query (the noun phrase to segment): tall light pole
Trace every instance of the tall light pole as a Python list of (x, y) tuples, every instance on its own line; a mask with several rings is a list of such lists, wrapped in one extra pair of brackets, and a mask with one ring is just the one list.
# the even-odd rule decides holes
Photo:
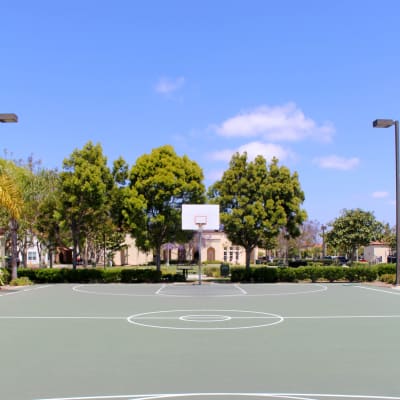
[[(12, 279), (17, 278), (17, 244), (16, 229), (11, 228), (11, 249), (12, 247), (11, 254), (11, 261), (12, 275)], [(18, 118), (16, 114), (10, 113), (1, 113), (0, 116), (0, 123), (14, 123), (18, 122)], [(11, 227), (15, 227), (16, 223), (15, 219), (13, 218), (10, 223)]]
[(11, 113), (8, 113), (4, 114), (0, 114), (0, 123), (5, 123), (16, 122), (14, 123), (18, 122), (18, 118), (16, 114)]
[(400, 255), (400, 209), (399, 211), (400, 203), (400, 181), (399, 148), (399, 120), (383, 119), (377, 119), (373, 121), (373, 128), (387, 128), (394, 125), (395, 129), (395, 149), (396, 171), (396, 235), (396, 275), (395, 284), (397, 287), (400, 283), (400, 263), (399, 259)]
[(324, 225), (321, 226), (322, 234), (322, 256), (324, 259), (326, 255), (325, 244), (325, 231), (327, 227)]

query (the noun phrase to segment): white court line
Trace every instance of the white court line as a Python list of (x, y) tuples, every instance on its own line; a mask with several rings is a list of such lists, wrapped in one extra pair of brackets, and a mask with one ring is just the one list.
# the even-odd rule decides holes
[(161, 295), (161, 291), (166, 287), (166, 284), (164, 284), (154, 293), (157, 295)]
[[(87, 284), (80, 284), (72, 287), (72, 290), (78, 293), (83, 293), (93, 295), (100, 295), (105, 296), (103, 295), (112, 296), (118, 296), (139, 297), (154, 297), (156, 293), (146, 294), (125, 293), (101, 292), (99, 291), (94, 291), (82, 289), (82, 287), (87, 286), (89, 285)], [(94, 284), (90, 286), (99, 286), (98, 284)], [(112, 284), (108, 286), (111, 287)]]
[(400, 318), (400, 315), (335, 315), (331, 316), (292, 316), (282, 317), (285, 319), (353, 319), (372, 318), (370, 319), (377, 318)]
[(374, 291), (378, 292), (382, 292), (388, 294), (396, 295), (400, 295), (400, 292), (398, 293), (386, 290), (373, 288), (364, 286), (355, 285), (354, 287), (360, 288), (362, 289)]
[(126, 320), (126, 317), (112, 317), (90, 316), (0, 316), (1, 321), (2, 320), (8, 320), (6, 319), (13, 320), (23, 319), (32, 320), (42, 320), (40, 319), (47, 320)]
[[(125, 320), (133, 316), (51, 316), (19, 316), (12, 315), (8, 316), (0, 316), (0, 320), (19, 320), (17, 319), (38, 320), (42, 319), (45, 320)], [(284, 320), (289, 319), (319, 320), (330, 319), (373, 319), (400, 318), (400, 314), (392, 314), (388, 315), (332, 315), (310, 316), (284, 316), (280, 315)], [(167, 311), (163, 311), (149, 312), (149, 314), (155, 313), (182, 312), (202, 311), (207, 312), (213, 311), (220, 312), (250, 312), (260, 314), (265, 312), (242, 310), (169, 310)], [(268, 315), (240, 316), (232, 316), (229, 318), (236, 320), (269, 319), (276, 319), (278, 315), (272, 314), (266, 314)], [(141, 315), (139, 314), (133, 319), (138, 320), (175, 320), (179, 319), (179, 316), (174, 316), (170, 317), (166, 316), (159, 316)]]
[(246, 295), (248, 294), (247, 291), (246, 291), (237, 284), (235, 284), (234, 287), (235, 287), (244, 294)]
[(6, 296), (13, 295), (21, 293), (29, 292), (30, 291), (42, 289), (50, 287), (52, 285), (44, 285), (46, 286), (32, 287), (31, 287), (23, 289), (18, 289), (14, 291), (7, 293), (0, 294), (0, 296)]
[[(0, 316), (0, 320), (16, 320), (20, 319), (33, 320), (126, 320), (132, 316), (117, 317), (109, 316), (111, 317), (99, 316), (17, 316), (11, 315), (9, 316)], [(281, 316), (284, 320), (289, 319), (319, 320), (330, 319), (373, 319), (400, 318), (400, 314), (393, 314), (391, 315), (348, 315), (304, 316)], [(276, 319), (278, 316), (274, 314), (270, 314), (263, 316), (231, 316), (231, 320)], [(138, 320), (178, 320), (179, 316), (168, 317), (166, 316), (148, 316), (139, 314), (138, 316), (133, 319)], [(170, 311), (158, 311), (161, 312), (170, 312), (175, 311), (185, 312), (194, 311), (202, 311), (209, 312), (214, 310), (174, 310)], [(225, 311), (248, 312), (248, 311), (234, 310), (216, 310), (217, 311)], [(258, 312), (250, 311), (256, 313), (261, 313), (263, 312)]]
[[(341, 315), (343, 316), (337, 315), (331, 316), (281, 316), (285, 319), (315, 319), (315, 320), (319, 319), (323, 320), (324, 319), (353, 319), (372, 318), (370, 319), (377, 318), (400, 318), (400, 315)], [(239, 320), (254, 319), (276, 319), (276, 317), (270, 316), (252, 316), (248, 317), (244, 316), (238, 317), (231, 317), (231, 319)], [(148, 317), (145, 316), (141, 317), (134, 318), (140, 320), (171, 320), (178, 319), (178, 317)]]
[(337, 398), (348, 399), (383, 400), (400, 400), (400, 397), (396, 396), (361, 395), (331, 394), (325, 394), (279, 393), (239, 393), (229, 392), (225, 393), (221, 392), (216, 392), (212, 393), (189, 393), (167, 394), (130, 395), (100, 396), (69, 397), (55, 398), (46, 398), (34, 399), (37, 400), (107, 400), (111, 399), (115, 400), (120, 399), (143, 400), (189, 397), (198, 397), (211, 396), (216, 397), (221, 396), (228, 397), (226, 396), (237, 397), (261, 397), (270, 398), (297, 399), (302, 400), (321, 398)]
[[(211, 298), (238, 297), (246, 296), (247, 297), (256, 297), (279, 296), (301, 295), (306, 294), (310, 294), (327, 291), (328, 287), (326, 285), (314, 283), (315, 284), (277, 284), (282, 287), (285, 286), (296, 287), (313, 286), (313, 290), (289, 292), (268, 293), (250, 294), (237, 284), (231, 285), (242, 293), (236, 294), (211, 294), (207, 295), (193, 294), (173, 294), (163, 293), (163, 290), (167, 288), (169, 284), (163, 284), (157, 291), (150, 294), (126, 293), (104, 292), (93, 290), (87, 290), (83, 288), (86, 286), (97, 287), (101, 287), (105, 285), (93, 284), (94, 285), (81, 284), (73, 286), (72, 290), (76, 292), (94, 295), (98, 295), (138, 297), (149, 297), (160, 296), (174, 298), (196, 298), (205, 296)], [(179, 287), (184, 287), (184, 285), (179, 285)], [(111, 284), (106, 286), (111, 287)], [(216, 286), (220, 284), (213, 284)], [(189, 284), (187, 288), (190, 288)]]

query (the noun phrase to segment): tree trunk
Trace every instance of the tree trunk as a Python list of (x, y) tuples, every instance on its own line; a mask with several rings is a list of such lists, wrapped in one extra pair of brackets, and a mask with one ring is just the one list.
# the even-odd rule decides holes
[(11, 278), (12, 280), (17, 279), (18, 275), (17, 268), (18, 253), (17, 240), (17, 236), (18, 222), (13, 218), (12, 217), (9, 224), (11, 236)]
[(160, 271), (161, 269), (161, 246), (158, 246), (156, 249), (156, 267), (157, 271)]
[(78, 246), (78, 234), (76, 230), (77, 229), (72, 228), (73, 243), (73, 247), (72, 262), (73, 269), (76, 269), (77, 267)]
[(245, 251), (246, 267), (246, 271), (250, 272), (250, 263), (252, 248), (246, 248)]
[(53, 268), (53, 252), (52, 248), (49, 248), (48, 254), (49, 258), (49, 268)]

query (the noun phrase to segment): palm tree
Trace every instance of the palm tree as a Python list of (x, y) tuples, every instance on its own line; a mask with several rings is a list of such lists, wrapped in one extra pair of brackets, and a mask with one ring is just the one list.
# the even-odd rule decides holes
[(19, 219), (22, 207), (22, 196), (15, 181), (6, 173), (2, 172), (0, 175), (0, 207), (6, 210), (10, 217), (9, 225), (11, 236), (11, 279), (17, 279), (17, 259), (18, 255), (17, 250), (17, 239), (18, 219)]

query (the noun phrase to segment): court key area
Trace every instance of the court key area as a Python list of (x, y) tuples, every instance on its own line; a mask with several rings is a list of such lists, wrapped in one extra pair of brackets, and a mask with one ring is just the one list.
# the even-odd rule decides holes
[(6, 400), (41, 400), (194, 399), (198, 400), (221, 399), (298, 399), (302, 400), (375, 399), (400, 400), (400, 289), (353, 283), (349, 284), (240, 284), (203, 282), (202, 285), (187, 283), (155, 284), (77, 284), (39, 285), (23, 288), (0, 289), (0, 334), (1, 339), (0, 374), (0, 398)]

